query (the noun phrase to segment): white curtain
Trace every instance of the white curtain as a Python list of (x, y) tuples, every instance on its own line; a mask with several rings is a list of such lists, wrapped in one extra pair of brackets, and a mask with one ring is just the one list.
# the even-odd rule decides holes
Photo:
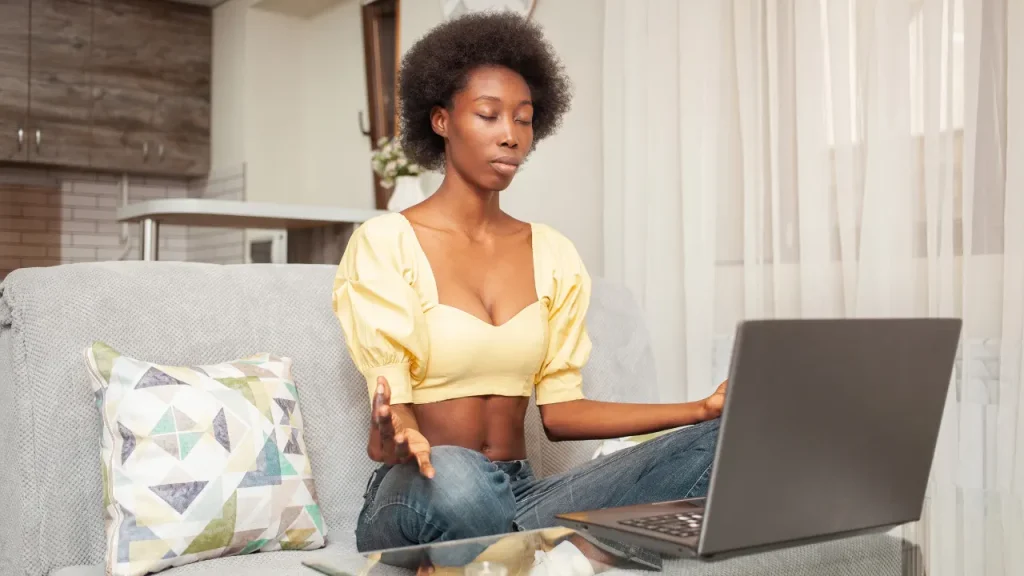
[[(643, 304), (652, 333), (662, 400), (669, 401), (704, 397), (726, 374), (735, 323), (744, 318), (891, 316), (962, 316), (965, 328), (934, 467), (929, 518), (940, 513), (950, 528), (937, 521), (923, 538), (943, 542), (943, 530), (965, 529), (966, 539), (984, 538), (984, 524), (992, 519), (963, 502), (996, 492), (1024, 494), (1024, 425), (1020, 390), (1024, 321), (1024, 1), (1015, 0), (606, 0), (604, 67), (604, 276), (628, 285)], [(985, 547), (968, 546), (972, 551), (933, 566), (933, 573), (975, 574)]]

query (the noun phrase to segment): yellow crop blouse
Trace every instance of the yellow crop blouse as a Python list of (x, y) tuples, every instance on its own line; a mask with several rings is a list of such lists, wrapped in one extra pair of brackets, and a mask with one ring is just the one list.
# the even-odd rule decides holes
[(589, 357), (591, 344), (584, 325), (592, 283), (571, 241), (548, 226), (532, 223), (534, 275), (538, 300), (501, 325), (494, 326), (462, 310), (439, 303), (436, 283), (427, 259), (407, 218), (396, 213), (372, 218), (354, 231), (337, 271), (333, 291), (333, 308), (340, 322), (351, 358), (365, 377), (371, 402), (379, 375), (388, 378), (392, 404), (422, 404), (469, 396), (492, 395), (529, 397), (536, 388), (537, 405), (583, 399), (581, 369)]

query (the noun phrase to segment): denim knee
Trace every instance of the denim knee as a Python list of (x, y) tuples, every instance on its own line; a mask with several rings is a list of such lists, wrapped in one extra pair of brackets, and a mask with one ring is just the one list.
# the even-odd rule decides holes
[[(432, 449), (431, 461), (435, 469), (435, 477), (429, 480), (421, 475), (415, 462), (394, 467), (387, 472), (365, 514), (365, 525), (356, 531), (360, 550), (427, 543), (507, 533), (512, 530), (516, 505), (507, 476), (480, 453), (459, 447), (441, 446)], [(392, 540), (400, 535), (401, 541)]]
[(717, 443), (720, 420), (716, 418), (683, 428), (666, 435), (665, 440), (670, 445), (669, 450), (674, 451), (685, 452), (691, 455), (705, 453), (709, 466), (713, 459)]
[(461, 538), (499, 534), (511, 531), (516, 510), (516, 505), (508, 477), (481, 453), (460, 447), (442, 446), (432, 450), (431, 460), (436, 472), (435, 476), (431, 481), (433, 499), (430, 503), (430, 516), (453, 533), (453, 538)]

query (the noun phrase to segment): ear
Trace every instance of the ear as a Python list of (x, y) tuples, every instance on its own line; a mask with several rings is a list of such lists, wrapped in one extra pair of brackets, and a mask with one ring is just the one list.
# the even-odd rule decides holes
[(433, 131), (438, 135), (446, 139), (448, 135), (448, 123), (450, 118), (448, 110), (441, 106), (434, 106), (431, 111), (431, 123)]

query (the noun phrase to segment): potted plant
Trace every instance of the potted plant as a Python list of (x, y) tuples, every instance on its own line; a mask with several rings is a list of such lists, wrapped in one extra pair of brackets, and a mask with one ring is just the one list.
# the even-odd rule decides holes
[(408, 161), (399, 143), (393, 138), (384, 137), (377, 142), (378, 146), (372, 153), (371, 162), (373, 170), (378, 176), (382, 187), (388, 189), (394, 189), (388, 202), (387, 208), (391, 211), (400, 211), (424, 200), (425, 196), (420, 183), (419, 176), (422, 172), (422, 168), (418, 165)]

